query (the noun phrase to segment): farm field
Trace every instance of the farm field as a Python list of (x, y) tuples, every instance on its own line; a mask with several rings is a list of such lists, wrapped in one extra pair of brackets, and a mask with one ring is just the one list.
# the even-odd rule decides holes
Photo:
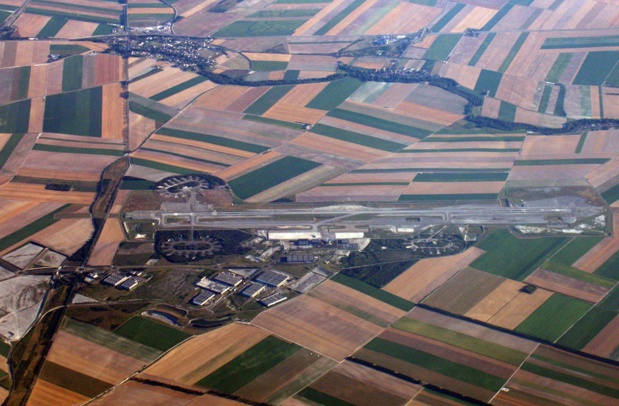
[[(0, 166), (0, 400), (11, 404), (319, 405), (615, 405), (619, 396), (619, 129), (619, 2), (613, 0), (273, 0), (267, 2), (223, 0), (130, 0), (126, 1), (0, 0)], [(469, 222), (427, 225), (417, 214), (390, 222), (388, 213), (366, 223), (357, 206), (416, 209), (467, 206), (521, 210), (546, 207), (547, 226)], [(277, 234), (304, 233), (297, 241), (277, 240), (273, 230), (247, 223), (242, 230), (209, 230), (184, 218), (164, 232), (158, 212), (209, 212), (215, 221), (227, 211), (309, 209), (312, 215), (285, 213)], [(224, 271), (244, 276), (243, 282), (206, 300), (205, 279), (227, 280)], [(255, 277), (270, 269), (288, 274), (289, 280), (251, 295), (245, 287), (262, 288)], [(552, 209), (593, 207), (605, 210), (581, 222)], [(358, 222), (342, 226), (326, 221), (325, 204), (349, 211), (341, 216)], [(178, 175), (201, 175), (182, 182), (163, 190), (157, 182)], [(110, 275), (136, 278), (113, 288)]]

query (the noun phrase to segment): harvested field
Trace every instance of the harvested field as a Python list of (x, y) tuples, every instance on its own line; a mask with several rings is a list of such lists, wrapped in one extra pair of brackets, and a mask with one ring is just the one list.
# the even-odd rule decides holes
[(162, 387), (140, 383), (135, 381), (130, 380), (114, 388), (110, 392), (90, 403), (96, 405), (122, 404), (130, 406), (136, 406), (161, 402), (166, 405), (173, 406), (185, 406), (190, 404), (192, 400), (198, 399), (198, 396), (187, 394), (183, 392)]
[(50, 226), (32, 236), (31, 240), (54, 250), (69, 256), (76, 252), (80, 248), (84, 245), (94, 231), (91, 219), (63, 219)]
[(84, 403), (91, 398), (53, 384), (38, 378), (28, 400), (28, 405), (37, 406), (44, 406), (52, 404), (61, 405), (71, 405)]
[(619, 346), (619, 337), (616, 333), (619, 326), (619, 315), (617, 315), (601, 330), (597, 334), (582, 350), (589, 353), (602, 357), (606, 357), (616, 359), (615, 351)]
[(0, 187), (0, 198), (7, 198), (34, 201), (79, 204), (90, 204), (94, 200), (95, 194), (90, 192), (66, 192), (46, 190), (44, 184), (32, 184), (11, 182)]
[(392, 281), (383, 288), (386, 291), (408, 300), (415, 302), (419, 302), (425, 297), (462, 269), (466, 267), (477, 258), (483, 254), (483, 250), (473, 247), (460, 254), (438, 258), (434, 258), (422, 259)]
[(504, 280), (496, 289), (491, 292), (464, 314), (465, 316), (482, 321), (487, 322), (492, 318), (520, 294), (520, 291), (526, 284), (510, 280)]
[(318, 353), (340, 361), (352, 354), (355, 350), (382, 331), (382, 328), (349, 313), (309, 296), (301, 296), (260, 314), (252, 323), (289, 340), (296, 342)]
[(507, 392), (501, 391), (494, 400), (500, 404), (519, 404), (523, 402), (539, 404), (594, 404), (611, 405), (615, 404), (619, 395), (616, 384), (619, 375), (617, 366), (613, 366), (541, 345), (523, 365), (510, 380), (506, 386), (511, 390)]
[[(619, 236), (615, 235), (611, 237), (607, 237), (596, 245), (573, 264), (574, 267), (589, 273), (593, 273), (615, 254), (619, 249)], [(619, 226), (619, 221), (618, 216), (613, 216), (614, 223), (613, 227)]]
[(143, 372), (144, 377), (155, 376), (183, 384), (193, 385), (204, 377), (210, 374), (268, 336), (268, 332), (255, 327), (239, 324), (232, 324), (209, 333), (194, 337), (171, 351)]
[(522, 292), (519, 293), (501, 309), (490, 318), (487, 322), (508, 329), (514, 329), (532, 314), (540, 306), (554, 294), (552, 292), (541, 289), (538, 289), (531, 294)]
[(123, 355), (74, 335), (62, 331), (57, 334), (52, 347), (46, 359), (46, 362), (52, 362), (91, 377), (113, 384), (118, 384), (145, 364), (140, 360)]
[(378, 184), (372, 185), (344, 185), (340, 186), (325, 184), (308, 190), (296, 195), (297, 202), (323, 202), (346, 201), (358, 201), (362, 202), (367, 201), (397, 201), (406, 185), (382, 185)]
[(602, 298), (607, 294), (610, 289), (608, 288), (585, 282), (549, 271), (542, 269), (538, 269), (531, 275), (525, 279), (525, 282), (548, 290), (566, 295), (594, 303), (598, 302)]
[(337, 366), (306, 389), (300, 392), (299, 396), (312, 401), (320, 401), (325, 394), (338, 400), (357, 405), (372, 405), (379, 404), (387, 406), (402, 405), (419, 392), (421, 386), (413, 384), (367, 367), (347, 361)]
[(89, 258), (88, 264), (91, 265), (107, 266), (111, 265), (119, 243), (125, 240), (125, 236), (120, 222), (116, 219), (110, 217), (105, 223), (102, 230)]
[(472, 268), (466, 268), (449, 280), (443, 284), (435, 291), (423, 300), (423, 304), (458, 314), (465, 314), (469, 311), (488, 295), (504, 283), (505, 279), (478, 271)]
[(440, 8), (425, 6), (420, 4), (401, 2), (384, 17), (365, 32), (366, 35), (377, 35), (389, 33), (398, 34), (403, 34), (417, 31), (422, 28), (428, 26), (434, 19), (440, 15), (442, 10)]

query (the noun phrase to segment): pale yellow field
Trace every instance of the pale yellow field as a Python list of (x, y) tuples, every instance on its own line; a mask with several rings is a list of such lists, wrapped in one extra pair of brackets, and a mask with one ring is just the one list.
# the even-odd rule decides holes
[(418, 302), (460, 270), (466, 267), (485, 252), (477, 247), (473, 247), (457, 255), (438, 258), (429, 258), (420, 260), (403, 273), (382, 288), (386, 291), (411, 301)]
[(349, 14), (324, 35), (337, 35), (341, 33), (345, 29), (356, 19), (369, 9), (376, 4), (378, 0), (366, 0), (361, 6), (357, 7), (354, 11)]
[(282, 157), (282, 154), (275, 151), (269, 151), (267, 153), (256, 155), (246, 160), (228, 168), (226, 168), (217, 172), (217, 176), (228, 181), (259, 168), (267, 165)]
[[(619, 250), (619, 235), (615, 232), (613, 236), (605, 238), (590, 250), (573, 264), (574, 267), (589, 273), (592, 273), (611, 257)], [(613, 211), (613, 229), (617, 230), (619, 226), (619, 217), (614, 209)]]
[(64, 406), (81, 404), (90, 399), (82, 395), (60, 387), (40, 379), (39, 378), (36, 382), (28, 401), (27, 406), (47, 406), (52, 405)]
[(519, 290), (526, 285), (525, 284), (511, 280), (506, 280), (472, 308), (463, 315), (467, 317), (486, 322), (492, 318), (495, 315), (520, 293)]
[(52, 17), (30, 14), (22, 14), (18, 19), (15, 24), (15, 26), (20, 37), (26, 38), (31, 37), (35, 37), (38, 33), (49, 21)]
[(335, 9), (343, 3), (343, 0), (335, 0), (328, 5), (298, 28), (295, 31), (293, 35), (297, 36), (301, 36), (307, 33), (307, 31), (329, 14)]
[(98, 23), (93, 23), (81, 21), (73, 20), (68, 20), (66, 24), (62, 28), (55, 36), (57, 38), (75, 38), (86, 37), (91, 36), (98, 26)]
[(90, 204), (94, 199), (96, 193), (90, 192), (66, 192), (46, 190), (44, 185), (17, 183), (9, 183), (0, 187), (0, 198), (20, 199), (29, 201), (50, 202), (81, 204)]
[(291, 54), (281, 54), (265, 53), (261, 53), (245, 52), (244, 55), (248, 58), (253, 61), (270, 61), (285, 62), (289, 62), (292, 56)]
[(122, 140), (124, 136), (124, 130), (126, 123), (124, 112), (125, 110), (125, 99), (120, 97), (122, 90), (120, 83), (115, 83), (102, 87), (102, 138), (109, 139)]
[(450, 32), (455, 33), (464, 32), (467, 28), (471, 28), (478, 29), (484, 26), (498, 11), (494, 9), (482, 7), (475, 7), (451, 29)]
[(507, 329), (513, 329), (515, 328), (526, 319), (540, 306), (553, 295), (553, 293), (542, 289), (537, 289), (534, 293), (530, 294), (526, 293), (520, 293), (516, 296), (493, 316), (487, 322)]
[(184, 384), (192, 385), (201, 379), (213, 372), (268, 336), (270, 334), (262, 329), (252, 326), (234, 323), (209, 333), (194, 337), (172, 350), (142, 373), (147, 376), (156, 376)]
[(279, 102), (262, 115), (268, 118), (295, 123), (304, 123), (315, 124), (326, 114), (326, 111), (302, 107), (292, 104), (287, 104)]
[(37, 233), (31, 237), (31, 240), (66, 255), (71, 255), (84, 245), (84, 242), (87, 241), (94, 230), (91, 219), (62, 219), (51, 226)]
[(95, 244), (89, 259), (88, 265), (95, 266), (110, 266), (120, 242), (124, 241), (125, 236), (121, 226), (118, 220), (113, 218), (106, 219), (106, 221), (99, 237)]
[(406, 116), (439, 124), (446, 125), (450, 125), (464, 117), (463, 115), (456, 114), (441, 110), (406, 101), (401, 101), (395, 108), (396, 111)]
[(425, 6), (406, 2), (402, 2), (384, 17), (376, 24), (366, 31), (365, 35), (377, 35), (389, 33), (392, 34), (402, 34), (414, 32), (428, 25), (437, 17), (441, 14), (442, 10), (441, 8)]

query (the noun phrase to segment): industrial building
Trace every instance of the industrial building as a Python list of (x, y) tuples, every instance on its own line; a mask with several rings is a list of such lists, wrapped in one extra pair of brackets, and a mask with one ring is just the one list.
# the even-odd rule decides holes
[(261, 304), (267, 307), (271, 307), (286, 300), (288, 298), (280, 293), (276, 293), (274, 294), (269, 296), (261, 300), (260, 301)]
[(223, 294), (227, 292), (232, 288), (230, 286), (220, 283), (216, 281), (210, 280), (204, 277), (195, 284), (200, 288), (207, 289), (217, 294)]
[(192, 299), (191, 303), (198, 306), (202, 306), (206, 304), (210, 301), (215, 297), (215, 294), (207, 290), (201, 292)]
[(116, 273), (109, 276), (102, 280), (102, 283), (117, 287), (127, 280), (129, 276), (121, 274)]
[(261, 274), (257, 277), (256, 277), (255, 281), (263, 284), (275, 287), (279, 287), (285, 284), (290, 278), (289, 276), (282, 273), (270, 270), (267, 270)]
[(266, 289), (266, 286), (262, 284), (252, 282), (252, 283), (241, 292), (242, 295), (248, 297), (253, 298), (257, 296), (261, 293)]
[(133, 277), (129, 277), (119, 285), (118, 286), (119, 289), (130, 290), (131, 290), (138, 286), (139, 282), (139, 280)]
[(216, 280), (215, 281), (219, 282), (235, 287), (242, 283), (244, 279), (243, 277), (231, 272), (230, 272), (225, 271), (220, 273), (212, 279)]

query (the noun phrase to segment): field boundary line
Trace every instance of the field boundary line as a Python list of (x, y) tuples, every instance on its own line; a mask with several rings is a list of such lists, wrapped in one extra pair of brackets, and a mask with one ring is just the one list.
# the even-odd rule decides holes
[(539, 347), (542, 344), (538, 342), (537, 344), (531, 351), (528, 355), (521, 363), (505, 382), (502, 386), (488, 402), (490, 404), (492, 404), (492, 402), (499, 393), (503, 391), (503, 390), (509, 383), (513, 377), (521, 368), (531, 356)]

